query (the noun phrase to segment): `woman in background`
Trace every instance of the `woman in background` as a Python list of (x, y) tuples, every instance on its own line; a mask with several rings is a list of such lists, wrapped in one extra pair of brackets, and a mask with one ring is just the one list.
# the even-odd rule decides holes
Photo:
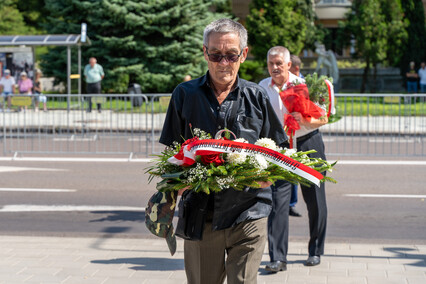
[(46, 112), (47, 110), (47, 100), (46, 96), (42, 95), (42, 84), (40, 79), (42, 75), (42, 74), (41, 70), (37, 69), (35, 77), (33, 91), (34, 89), (35, 98), (34, 96), (35, 111), (38, 112), (39, 110), (39, 104), (42, 103), (43, 103), (43, 111)]

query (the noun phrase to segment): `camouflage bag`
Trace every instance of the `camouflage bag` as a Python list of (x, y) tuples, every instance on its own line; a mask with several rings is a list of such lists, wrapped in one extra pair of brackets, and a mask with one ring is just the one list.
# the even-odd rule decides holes
[(174, 255), (176, 248), (176, 239), (172, 222), (176, 206), (177, 192), (161, 192), (157, 191), (149, 200), (148, 205), (145, 211), (145, 223), (150, 232), (159, 237), (165, 238), (170, 251), (171, 255)]

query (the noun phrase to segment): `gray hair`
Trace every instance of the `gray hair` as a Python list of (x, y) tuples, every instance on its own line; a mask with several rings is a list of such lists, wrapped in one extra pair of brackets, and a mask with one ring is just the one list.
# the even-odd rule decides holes
[(291, 63), (292, 61), (292, 66), (295, 66), (300, 67), (302, 62), (301, 63), (301, 59), (296, 55), (292, 54), (290, 56)]
[(267, 61), (270, 55), (273, 55), (271, 56), (278, 55), (282, 55), (284, 60), (284, 63), (286, 63), (290, 62), (290, 53), (288, 49), (282, 46), (277, 46), (270, 48), (267, 54)]
[(233, 33), (238, 34), (240, 42), (240, 46), (239, 46), (241, 50), (247, 46), (247, 38), (248, 40), (247, 30), (239, 23), (230, 19), (224, 18), (214, 21), (205, 27), (203, 35), (203, 42), (204, 46), (208, 47), (208, 43), (209, 37), (212, 32), (217, 33)]

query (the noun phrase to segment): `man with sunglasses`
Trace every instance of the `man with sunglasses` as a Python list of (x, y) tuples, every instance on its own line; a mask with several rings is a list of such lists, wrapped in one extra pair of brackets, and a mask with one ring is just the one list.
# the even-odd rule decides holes
[[(256, 84), (239, 78), (238, 71), (241, 63), (245, 61), (248, 52), (247, 41), (247, 32), (242, 25), (229, 19), (221, 19), (211, 23), (204, 30), (203, 45), (204, 58), (208, 63), (208, 73), (200, 78), (179, 84), (173, 92), (160, 140), (162, 144), (169, 146), (175, 141), (180, 143), (192, 137), (192, 128), (199, 128), (214, 136), (218, 130), (227, 129), (231, 131), (238, 137), (253, 143), (260, 138), (267, 137), (282, 145), (287, 138), (264, 90)], [(201, 241), (185, 235), (184, 248), (185, 270), (189, 284), (222, 284), (227, 277), (227, 283), (257, 283), (257, 274), (267, 238), (267, 217), (271, 211), (272, 197), (270, 183), (260, 183), (261, 188), (247, 188), (243, 191), (237, 191), (231, 188), (208, 195), (187, 190), (182, 195), (181, 201), (193, 198), (205, 202), (193, 202), (193, 207), (185, 208), (185, 215), (201, 203), (207, 204), (201, 211), (207, 212), (203, 217)]]

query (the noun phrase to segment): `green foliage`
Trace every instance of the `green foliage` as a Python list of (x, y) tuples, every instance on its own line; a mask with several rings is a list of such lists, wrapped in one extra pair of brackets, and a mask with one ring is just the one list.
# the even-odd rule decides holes
[(366, 80), (370, 64), (376, 69), (378, 63), (386, 61), (392, 64), (398, 61), (401, 54), (400, 44), (408, 37), (405, 29), (406, 23), (403, 18), (400, 2), (399, 0), (354, 0), (350, 11), (346, 14), (347, 22), (340, 22), (340, 41), (347, 46), (351, 45), (351, 40), (355, 39), (356, 56), (365, 60), (366, 64), (361, 92), (365, 89)]
[(423, 4), (421, 0), (405, 0), (401, 2), (405, 20), (408, 24), (406, 29), (408, 34), (408, 39), (402, 43), (402, 52), (401, 50), (402, 57), (399, 63), (399, 67), (401, 68), (401, 73), (405, 75), (405, 73), (408, 68), (410, 60), (417, 63), (416, 67), (419, 67), (419, 63), (426, 60), (426, 35), (425, 22), (424, 9)]
[(311, 46), (317, 40), (321, 40), (323, 34), (319, 28), (314, 25), (315, 16), (312, 5), (312, 1), (308, 0), (283, 0), (279, 1), (273, 0), (254, 0), (250, 6), (250, 13), (247, 18), (247, 27), (249, 35), (249, 43), (252, 47), (251, 51), (258, 60), (265, 60), (267, 52), (271, 47), (279, 45), (287, 47), (292, 54), (299, 54), (306, 45)]
[(242, 64), (240, 65), (239, 74), (240, 77), (246, 80), (254, 82), (258, 82), (266, 77), (268, 77), (268, 75), (266, 71), (265, 61), (247, 60)]
[(16, 3), (17, 8), (21, 13), (26, 24), (27, 25), (33, 27), (38, 30), (41, 30), (42, 24), (44, 21), (45, 17), (44, 0), (14, 0)]
[[(126, 92), (129, 83), (140, 83), (143, 93), (150, 93), (171, 92), (187, 73), (195, 78), (205, 73), (207, 66), (202, 53), (202, 35), (204, 27), (214, 19), (225, 17), (225, 14), (210, 12), (210, 6), (222, 4), (222, 0), (209, 1), (205, 0), (160, 0), (154, 1), (146, 0), (142, 1), (130, 0), (46, 0), (46, 8), (49, 12), (48, 23), (45, 27), (48, 32), (56, 34), (80, 33), (80, 26), (82, 22), (87, 23), (87, 34), (92, 42), (91, 46), (82, 48), (83, 62), (87, 62), (90, 57), (94, 56), (103, 67), (106, 74), (103, 83), (103, 90), (109, 92)], [(54, 75), (61, 81), (65, 81), (66, 52), (64, 48), (58, 47), (50, 50), (49, 54), (43, 57), (43, 70), (50, 75)]]
[[(364, 61), (351, 59), (352, 60), (337, 60), (337, 65), (339, 69), (349, 69), (353, 68), (356, 69), (360, 69), (365, 68), (366, 65)], [(312, 61), (309, 65), (309, 67), (307, 68), (316, 69), (318, 61)]]
[(36, 30), (26, 25), (22, 13), (18, 10), (16, 6), (15, 1), (11, 0), (2, 0), (0, 4), (0, 35), (22, 35), (34, 33)]
[(330, 103), (329, 99), (329, 95), (328, 88), (325, 82), (326, 79), (332, 83), (334, 79), (323, 75), (319, 77), (317, 73), (309, 74), (305, 76), (305, 84), (307, 85), (309, 92), (309, 99), (313, 102), (317, 103), (320, 105), (325, 105), (328, 107), (329, 103)]

